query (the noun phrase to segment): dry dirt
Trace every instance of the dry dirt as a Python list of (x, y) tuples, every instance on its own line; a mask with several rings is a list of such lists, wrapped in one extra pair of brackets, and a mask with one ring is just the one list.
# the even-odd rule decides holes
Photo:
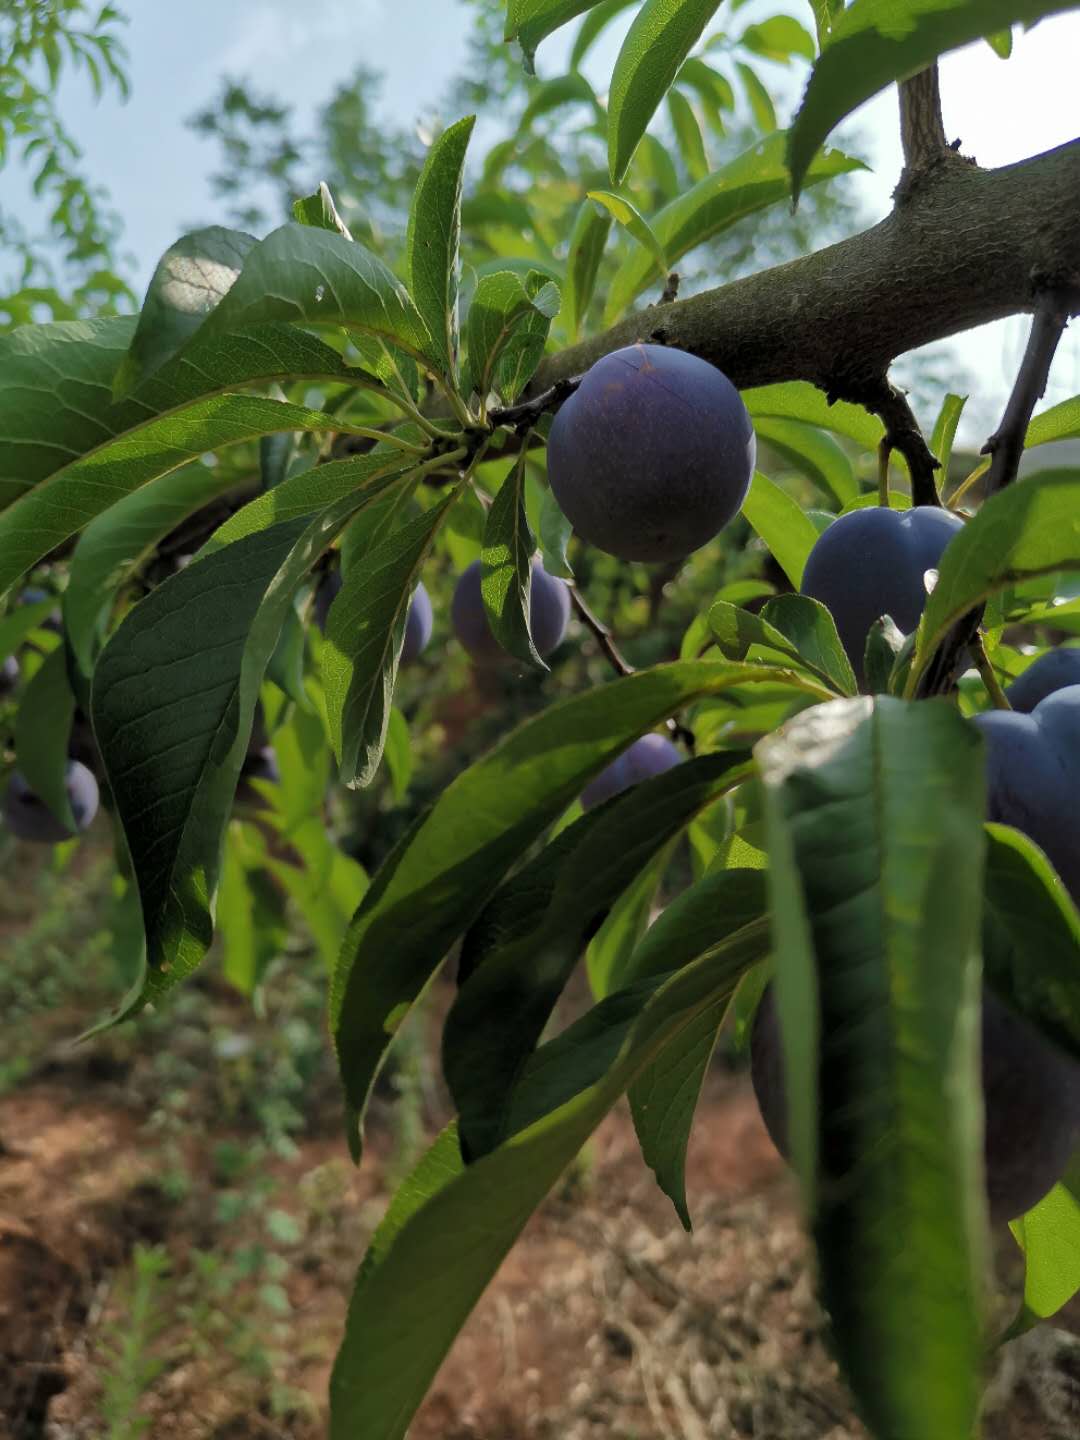
[[(863, 1440), (825, 1347), (790, 1183), (760, 1124), (746, 1081), (717, 1070), (702, 1103), (687, 1171), (695, 1231), (687, 1236), (641, 1163), (627, 1113), (614, 1113), (595, 1137), (588, 1159), (536, 1215), (452, 1350), (410, 1434), (416, 1440)], [(190, 1213), (166, 1203), (142, 1148), (138, 1119), (126, 1107), (57, 1079), (0, 1100), (0, 1431), (5, 1440), (95, 1440), (107, 1434), (99, 1408), (102, 1336), (124, 1326), (116, 1276), (135, 1243), (164, 1244), (178, 1258), (198, 1239)], [(192, 1351), (178, 1323), (157, 1341), (163, 1368), (143, 1399), (148, 1435), (157, 1440), (241, 1440), (256, 1436), (304, 1439), (324, 1433), (326, 1384), (355, 1262), (385, 1200), (383, 1146), (376, 1144), (359, 1172), (346, 1167), (336, 1138), (320, 1138), (280, 1165), (280, 1192), (303, 1221), (304, 1239), (289, 1271), (292, 1336), (280, 1381), (307, 1398), (282, 1419), (213, 1353)], [(1003, 1379), (986, 1431), (991, 1440), (1043, 1440), (1080, 1434), (1080, 1366), (1067, 1336), (1048, 1359), (1044, 1351)]]

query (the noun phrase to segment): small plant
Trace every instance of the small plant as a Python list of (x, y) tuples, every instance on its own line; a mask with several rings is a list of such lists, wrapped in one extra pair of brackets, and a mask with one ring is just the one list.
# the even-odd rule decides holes
[(129, 1265), (116, 1284), (111, 1314), (100, 1339), (102, 1378), (101, 1414), (105, 1425), (104, 1440), (137, 1440), (147, 1432), (152, 1419), (139, 1411), (145, 1396), (167, 1365), (167, 1359), (155, 1349), (168, 1320), (167, 1302), (170, 1262), (168, 1255), (162, 1248), (136, 1245)]

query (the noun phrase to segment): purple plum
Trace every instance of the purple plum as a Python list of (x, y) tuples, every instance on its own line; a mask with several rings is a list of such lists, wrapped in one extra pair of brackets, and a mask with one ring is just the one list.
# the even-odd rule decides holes
[[(511, 659), (497, 642), (489, 626), (481, 592), (481, 561), (474, 561), (459, 577), (451, 603), (451, 619), (454, 631), (463, 646), (477, 663), (491, 665)], [(539, 560), (533, 560), (531, 568), (530, 593), (530, 632), (537, 652), (545, 657), (556, 649), (565, 635), (570, 613), (570, 592), (564, 581), (548, 574)]]
[(45, 803), (31, 788), (20, 772), (12, 772), (4, 799), (3, 815), (6, 827), (15, 836), (29, 842), (53, 845), (70, 839), (88, 828), (98, 810), (99, 790), (96, 778), (86, 766), (75, 760), (69, 760), (65, 771), (65, 786), (77, 830), (73, 833), (57, 819)]
[(658, 734), (651, 733), (641, 737), (590, 781), (581, 794), (582, 807), (587, 810), (609, 799), (641, 781), (660, 774), (681, 762), (682, 754), (670, 740)]

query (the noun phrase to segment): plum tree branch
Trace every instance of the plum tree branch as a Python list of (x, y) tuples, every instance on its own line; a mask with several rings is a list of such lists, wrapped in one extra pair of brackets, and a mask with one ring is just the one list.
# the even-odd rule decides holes
[(918, 174), (936, 164), (949, 151), (942, 115), (938, 67), (936, 63), (898, 85), (901, 137), (905, 166), (901, 187), (905, 190)]
[(617, 646), (611, 631), (594, 613), (576, 585), (569, 585), (569, 589), (572, 603), (580, 618), (596, 639), (601, 650), (619, 677), (625, 677), (634, 673), (634, 669), (622, 655)]
[(988, 493), (994, 493), (1012, 482), (1017, 474), (1034, 406), (1045, 393), (1051, 365), (1069, 317), (1068, 299), (1052, 289), (1039, 295), (1026, 349), (1000, 425), (980, 452), (993, 456), (987, 483)]
[(719, 366), (740, 389), (796, 379), (815, 383), (834, 398), (855, 399), (883, 383), (891, 362), (901, 354), (1007, 315), (1033, 311), (1040, 290), (1051, 282), (1060, 290), (1069, 313), (1080, 313), (1080, 143), (1079, 139), (1023, 162), (989, 171), (963, 161), (933, 167), (884, 220), (868, 230), (812, 254), (688, 298), (631, 314), (603, 333), (545, 358), (524, 398), (528, 400), (588, 369), (601, 355), (641, 340), (684, 348)]
[(889, 452), (895, 451), (903, 455), (908, 464), (911, 480), (912, 501), (914, 505), (941, 505), (933, 473), (940, 465), (929, 448), (906, 396), (885, 378), (859, 397), (862, 404), (881, 419), (885, 427), (883, 443), (886, 460)]

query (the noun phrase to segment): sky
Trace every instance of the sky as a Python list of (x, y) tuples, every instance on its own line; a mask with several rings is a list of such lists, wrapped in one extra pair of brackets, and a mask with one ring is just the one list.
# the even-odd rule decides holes
[[(398, 126), (433, 112), (465, 58), (466, 6), (453, 0), (184, 0), (182, 26), (175, 6), (159, 0), (128, 4), (132, 97), (126, 105), (110, 98), (96, 104), (83, 81), (71, 80), (60, 95), (65, 117), (84, 148), (88, 172), (105, 183), (125, 221), (124, 244), (136, 259), (137, 289), (145, 285), (159, 255), (184, 230), (215, 219), (218, 206), (204, 177), (216, 159), (216, 149), (187, 128), (184, 121), (214, 97), (223, 75), (251, 77), (257, 88), (295, 106), (301, 129), (317, 107), (361, 60), (383, 71), (383, 113)], [(1080, 47), (1080, 14), (1045, 21), (1029, 33), (1016, 31), (1013, 58), (1004, 63), (982, 42), (943, 59), (942, 90), (947, 134), (985, 166), (1008, 164), (1076, 137), (1075, 70)], [(895, 90), (889, 90), (859, 110), (845, 133), (848, 147), (874, 167), (853, 182), (867, 224), (885, 216), (901, 165)], [(1018, 317), (951, 342), (973, 385), (971, 410), (980, 425), (1002, 410), (1025, 341), (1028, 321)], [(1080, 392), (1080, 327), (1076, 322), (1058, 354), (1046, 403)], [(763, 66), (783, 125), (795, 111), (805, 70)], [(798, 0), (748, 0), (733, 25), (784, 8), (810, 26), (810, 5)], [(538, 73), (549, 76), (565, 69), (567, 40), (559, 34), (540, 47)], [(603, 90), (618, 46), (619, 28), (594, 53), (590, 78)]]

